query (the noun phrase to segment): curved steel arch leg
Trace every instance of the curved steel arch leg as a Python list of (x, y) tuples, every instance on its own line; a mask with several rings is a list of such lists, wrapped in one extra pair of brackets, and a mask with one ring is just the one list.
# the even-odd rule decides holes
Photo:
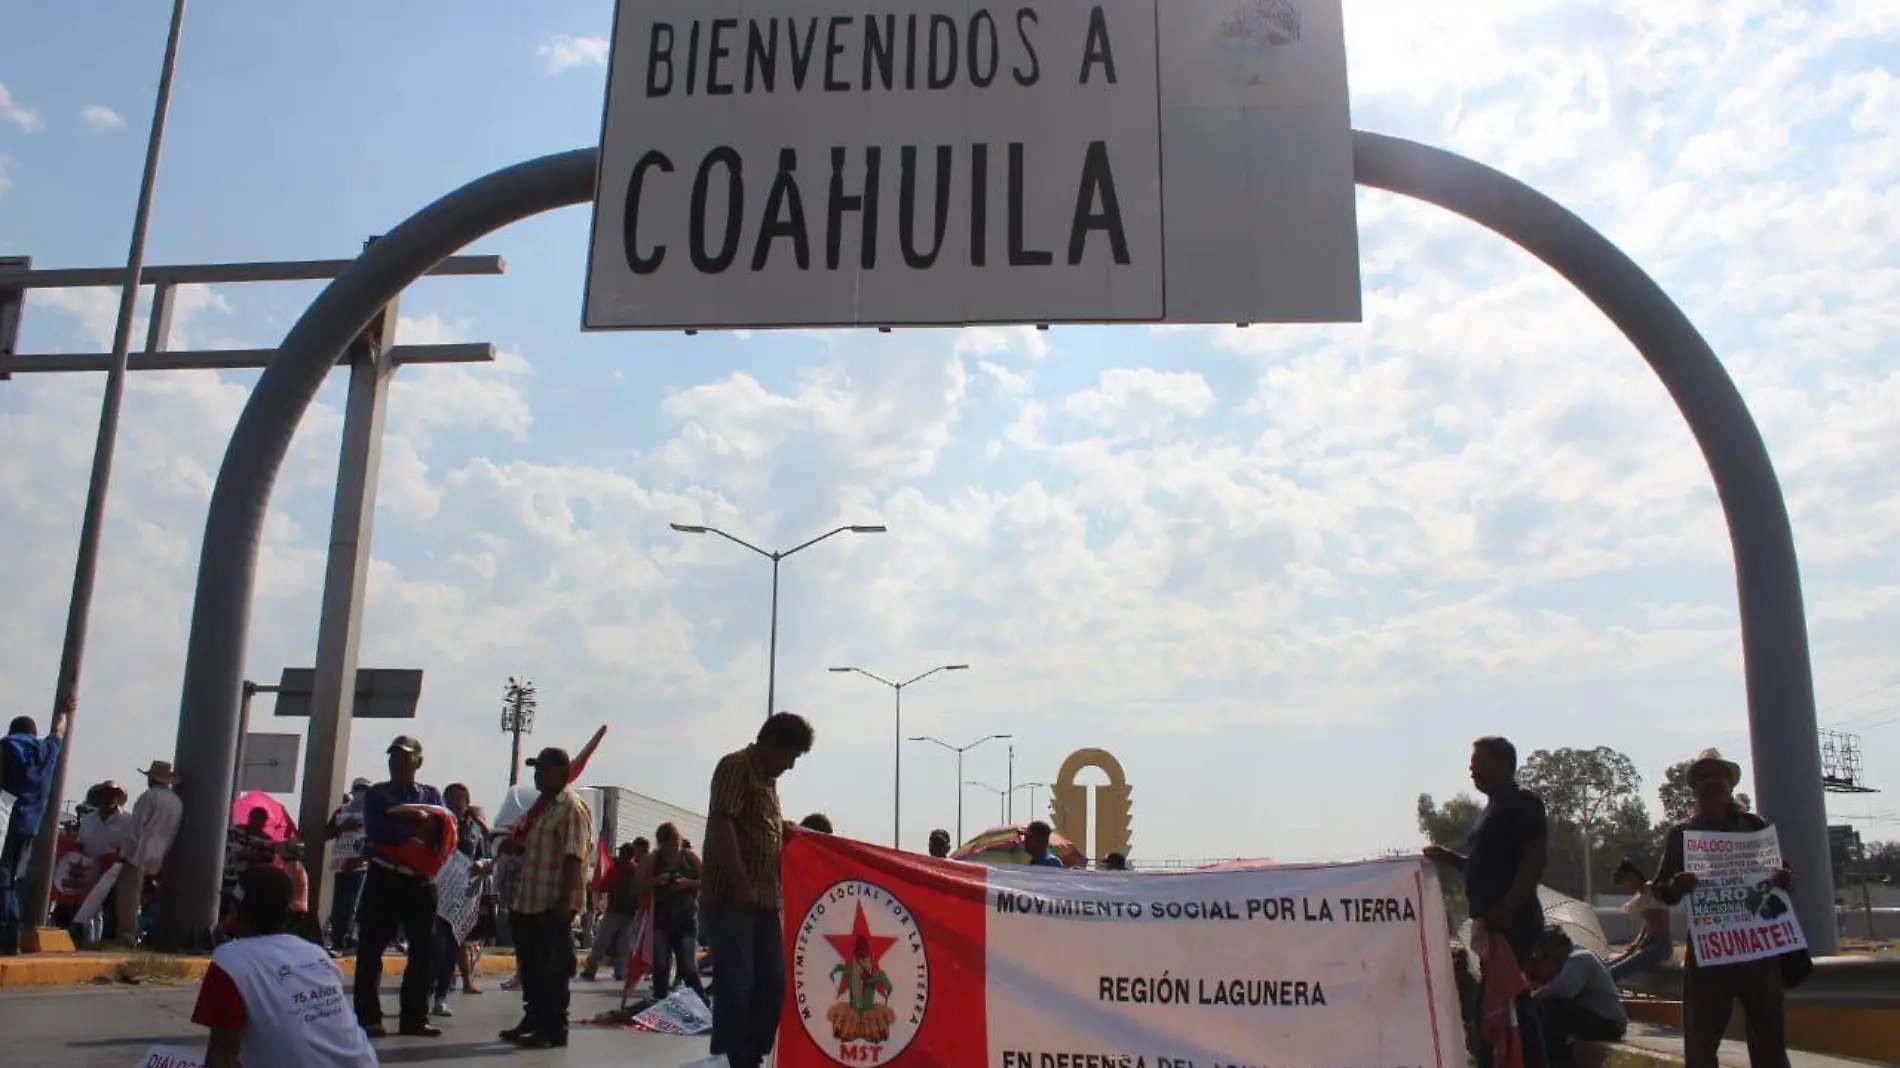
[(580, 149), (535, 159), (492, 173), (442, 197), (388, 232), (327, 286), (295, 324), (258, 381), (234, 429), (209, 503), (184, 674), (175, 761), (183, 780), (178, 790), (184, 802), (184, 820), (168, 862), (158, 912), (160, 944), (178, 947), (200, 946), (215, 922), (228, 819), (244, 663), (258, 549), (272, 487), (298, 425), (343, 351), (380, 309), (431, 268), (478, 238), (536, 214), (593, 199), (596, 150)]
[(1672, 396), (1698, 444), (1713, 477), (1732, 543), (1737, 580), (1753, 765), (1760, 809), (1779, 829), (1784, 857), (1801, 876), (1795, 904), (1804, 932), (1817, 956), (1835, 951), (1833, 892), (1809, 647), (1797, 557), (1785, 501), (1763, 439), (1734, 383), (1705, 340), (1664, 291), (1622, 251), (1573, 213), (1521, 182), (1465, 157), (1405, 140), (1355, 130), (1354, 153), (1356, 183), (1418, 199), (1463, 216), (1514, 242), (1560, 274), (1602, 311), (1635, 346)]
[[(1816, 953), (1834, 950), (1831, 883), (1805, 619), (1790, 521), (1764, 443), (1731, 379), (1687, 318), (1634, 262), (1576, 216), (1524, 184), (1463, 157), (1408, 141), (1355, 131), (1356, 182), (1426, 201), (1471, 219), (1520, 245), (1571, 281), (1630, 338), (1676, 400), (1711, 470), (1729, 527), (1737, 571), (1752, 745), (1762, 809), (1782, 827), (1784, 853), (1803, 876), (1796, 909)], [(478, 238), (532, 215), (592, 199), (596, 151), (583, 149), (536, 159), (493, 173), (447, 195), (395, 228), (326, 288), (294, 326), (254, 389), (233, 433), (210, 501), (185, 668), (176, 754), (186, 812), (160, 903), (161, 941), (173, 945), (197, 945), (215, 919), (255, 564), (269, 496), (296, 427), (345, 347), (379, 310), (430, 267)]]

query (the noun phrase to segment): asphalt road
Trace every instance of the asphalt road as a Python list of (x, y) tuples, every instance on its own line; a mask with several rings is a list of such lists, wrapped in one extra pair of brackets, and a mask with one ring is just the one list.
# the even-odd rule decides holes
[[(205, 1033), (188, 1020), (197, 989), (196, 983), (177, 986), (104, 987), (0, 993), (0, 1068), (136, 1068), (151, 1045), (164, 1043), (202, 1051)], [(606, 1068), (677, 1068), (707, 1056), (707, 1040), (679, 1038), (610, 1028), (574, 1026), (567, 1050), (526, 1052), (500, 1042), (496, 1033), (519, 1022), (519, 994), (501, 991), (498, 981), (490, 981), (481, 995), (452, 995), (453, 1018), (436, 1020), (446, 1033), (438, 1039), (392, 1037), (375, 1042), (383, 1065), (421, 1065), (452, 1061), (458, 1064)], [(574, 983), (573, 1016), (577, 1021), (618, 1006), (618, 983)], [(393, 987), (384, 993), (385, 1009), (393, 1018), (396, 996)]]

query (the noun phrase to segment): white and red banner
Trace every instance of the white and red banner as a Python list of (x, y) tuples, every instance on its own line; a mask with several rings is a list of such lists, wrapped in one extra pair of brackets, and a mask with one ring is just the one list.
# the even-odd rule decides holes
[(1789, 953), (1807, 946), (1788, 894), (1772, 886), (1773, 873), (1782, 866), (1777, 831), (1771, 826), (1759, 832), (1739, 833), (1685, 830), (1684, 835), (1684, 869), (1698, 878), (1688, 901), (1691, 946), (1698, 963), (1707, 966), (1738, 963)]
[(1419, 859), (1221, 871), (1144, 874), (982, 866), (923, 858), (828, 835), (806, 834), (788, 840), (782, 866), (788, 991), (777, 1050), (777, 1068), (904, 1065), (989, 1066), (993, 1068), (1200, 1068), (1235, 1064), (1351, 1068), (1442, 1068), (1466, 1064), (1447, 925), (1435, 873)]

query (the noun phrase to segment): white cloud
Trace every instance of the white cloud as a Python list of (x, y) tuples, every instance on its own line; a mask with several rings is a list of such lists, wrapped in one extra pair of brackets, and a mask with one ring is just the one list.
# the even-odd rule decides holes
[(604, 37), (557, 34), (537, 46), (537, 53), (544, 60), (544, 72), (550, 75), (556, 75), (573, 68), (585, 66), (605, 66), (610, 45)]
[(30, 133), (38, 131), (43, 126), (38, 111), (25, 106), (14, 99), (4, 83), (0, 83), (0, 119), (9, 122), (23, 132)]
[[(768, 548), (794, 545), (841, 522), (886, 522), (888, 535), (832, 538), (783, 564), (778, 694), (819, 721), (820, 747), (782, 784), (790, 810), (826, 809), (849, 834), (888, 832), (889, 693), (822, 671), (845, 662), (897, 676), (949, 661), (974, 665), (905, 692), (905, 726), (919, 733), (1016, 733), (1018, 779), (1046, 779), (1070, 749), (1099, 744), (1120, 754), (1137, 789), (1138, 854), (1262, 852), (1289, 859), (1408, 844), (1412, 796), (1460, 790), (1464, 739), (1503, 729), (1525, 746), (1616, 744), (1649, 772), (1708, 743), (1746, 751), (1732, 556), (1706, 465), (1654, 374), (1597, 311), (1524, 252), (1445, 213), (1369, 191), (1360, 196), (1366, 322), (1351, 326), (1148, 331), (999, 329), (640, 340), (573, 337), (571, 292), (527, 269), (506, 306), (407, 303), (401, 342), (495, 341), (534, 354), (484, 366), (405, 369), (391, 398), (364, 661), (428, 669), (422, 730), (438, 773), (493, 786), (499, 761), (486, 709), (506, 673), (530, 673), (545, 689), (543, 736), (577, 743), (597, 722), (615, 724), (601, 765), (614, 780), (696, 804), (710, 755), (742, 739), (763, 698), (770, 566), (719, 539), (675, 536), (668, 522), (710, 522)], [(1900, 333), (1900, 134), (1892, 122), (1894, 5), (1517, 4), (1439, 8), (1371, 0), (1348, 7), (1359, 125), (1449, 146), (1537, 183), (1621, 244), (1684, 306), (1717, 348), (1767, 437), (1799, 537), (1818, 683), (1825, 703), (1887, 682), (1900, 606), (1900, 378), (1890, 340)], [(87, 707), (114, 727), (173, 708), (205, 500), (248, 386), (240, 375), (136, 376), (109, 523)], [(0, 513), (0, 599), (23, 619), (58, 620), (96, 413), (97, 382), (18, 380), (1, 415)], [(333, 383), (298, 434), (265, 528), (251, 671), (308, 661), (335, 462), (338, 391)], [(29, 322), (66, 347), (104, 348), (114, 296), (36, 293)], [(906, 757), (906, 838), (951, 820), (948, 766), (921, 752)], [(104, 729), (75, 748), (82, 778), (168, 752), (172, 739)], [(50, 680), (58, 630), (49, 624), (0, 647), (0, 677)], [(252, 308), (204, 295), (185, 332), (258, 330)], [(1900, 733), (1867, 736), (1869, 769), (1900, 761)], [(1318, 795), (1332, 799), (1323, 829), (1286, 815)], [(970, 777), (1001, 780), (1004, 753), (973, 752)], [(599, 61), (548, 42), (549, 69)]]
[(80, 113), (81, 122), (92, 132), (99, 133), (119, 128), (125, 124), (125, 118), (107, 106), (96, 104), (84, 106)]

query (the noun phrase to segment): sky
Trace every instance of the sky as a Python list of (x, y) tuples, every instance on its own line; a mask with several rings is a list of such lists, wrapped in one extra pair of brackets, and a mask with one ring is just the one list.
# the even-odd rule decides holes
[[(509, 758), (497, 711), (510, 674), (540, 688), (534, 744), (577, 746), (602, 722), (612, 728), (589, 777), (702, 810), (711, 764), (749, 739), (765, 706), (769, 564), (724, 541), (676, 535), (669, 522), (712, 524), (764, 547), (787, 547), (843, 523), (884, 523), (889, 534), (836, 537), (784, 563), (778, 653), (778, 702), (815, 722), (818, 746), (780, 784), (787, 815), (827, 811), (842, 834), (889, 841), (894, 737), (891, 691), (826, 667), (853, 665), (892, 679), (966, 662), (905, 692), (903, 731), (959, 743), (1008, 732), (965, 756), (964, 779), (1004, 785), (1048, 781), (1076, 748), (1111, 750), (1132, 784), (1137, 858), (1344, 858), (1415, 846), (1414, 797), (1464, 791), (1468, 740), (1501, 732), (1528, 749), (1611, 745), (1634, 757), (1651, 800), (1664, 766), (1711, 744), (1749, 764), (1732, 557), (1707, 470), (1668, 397), (1629, 343), (1558, 277), (1499, 238), (1437, 209), (1364, 190), (1357, 195), (1365, 322), (1332, 326), (676, 334), (579, 332), (588, 211), (568, 208), (513, 227), (468, 250), (505, 256), (506, 276), (419, 282), (402, 300), (398, 342), (492, 341), (494, 365), (403, 369), (390, 400), (360, 664), (426, 670), (419, 720), (428, 777), (498, 801)], [(1863, 732), (1868, 779), (1900, 788), (1900, 244), (1900, 1), (1346, 2), (1354, 126), (1452, 149), (1538, 186), (1612, 238), (1667, 289), (1718, 351), (1760, 423), (1788, 498), (1803, 569), (1820, 720)], [(344, 257), (434, 198), (497, 167), (598, 140), (611, 3), (273, 4), (193, 0), (188, 14), (147, 256), (151, 264)], [(147, 760), (172, 758), (191, 593), (209, 490), (255, 373), (135, 373), (127, 390), (73, 750), (72, 782), (134, 781)], [(123, 263), (169, 4), (15, 4), (0, 40), (0, 250), (48, 267)], [(45, 716), (51, 702), (103, 376), (72, 373), (0, 381), (0, 671), (10, 712)], [(339, 373), (303, 422), (269, 508), (247, 662), (255, 681), (311, 663), (342, 411)], [(183, 292), (173, 347), (275, 346), (319, 287), (272, 283)], [(104, 289), (31, 293), (21, 342), (29, 353), (106, 350), (118, 295)], [(903, 745), (902, 832), (909, 849), (957, 819), (955, 758), (929, 745)], [(1874, 837), (1900, 837), (1900, 808), (1879, 794), (1830, 806)], [(376, 775), (391, 724), (355, 729), (350, 772)], [(962, 820), (971, 833), (998, 817), (996, 795), (969, 787)]]

